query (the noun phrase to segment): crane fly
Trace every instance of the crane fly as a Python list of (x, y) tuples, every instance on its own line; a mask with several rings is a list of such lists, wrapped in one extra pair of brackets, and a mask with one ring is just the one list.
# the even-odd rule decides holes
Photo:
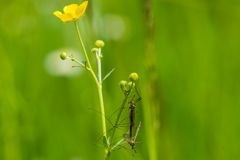
[(131, 139), (133, 135), (133, 131), (135, 122), (135, 115), (136, 103), (140, 101), (141, 100), (140, 96), (138, 99), (134, 100), (135, 94), (132, 99), (129, 103), (130, 114), (129, 115), (130, 121), (129, 132), (129, 136)]
[(133, 135), (135, 124), (135, 117), (136, 107), (137, 101), (138, 103), (141, 99), (141, 98), (138, 93), (138, 91), (137, 93), (139, 97), (140, 98), (135, 99), (135, 94), (132, 99), (129, 103), (129, 111), (130, 109), (129, 117), (130, 121), (129, 130), (129, 135), (126, 137), (125, 138), (128, 143), (135, 152), (135, 145), (137, 136), (141, 125), (141, 120), (139, 123), (134, 136)]

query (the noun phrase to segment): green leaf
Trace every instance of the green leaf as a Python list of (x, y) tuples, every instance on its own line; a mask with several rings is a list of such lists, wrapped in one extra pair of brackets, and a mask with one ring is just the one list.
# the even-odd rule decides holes
[(105, 75), (102, 81), (106, 80), (112, 73), (115, 69), (114, 67), (112, 70)]

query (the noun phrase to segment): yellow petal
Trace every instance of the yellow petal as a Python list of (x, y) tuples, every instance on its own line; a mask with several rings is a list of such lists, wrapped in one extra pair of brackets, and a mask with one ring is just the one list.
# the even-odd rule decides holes
[(75, 12), (76, 14), (77, 7), (78, 9), (78, 4), (71, 4), (66, 6), (65, 6), (63, 10), (64, 12), (64, 14), (68, 14), (69, 15), (73, 17), (71, 18), (77, 18)]
[(70, 22), (74, 20), (74, 19), (71, 15), (67, 14), (63, 14), (62, 18), (60, 19), (64, 22)]
[(70, 15), (66, 14), (63, 14), (63, 13), (59, 11), (55, 11), (53, 14), (57, 17), (62, 21), (65, 22), (69, 22), (73, 20), (73, 19)]
[(53, 14), (57, 17), (60, 18), (62, 15), (63, 14), (59, 11), (55, 11)]
[(77, 18), (79, 18), (84, 15), (86, 9), (88, 4), (88, 1), (84, 1), (84, 2), (80, 4), (76, 10), (76, 14)]

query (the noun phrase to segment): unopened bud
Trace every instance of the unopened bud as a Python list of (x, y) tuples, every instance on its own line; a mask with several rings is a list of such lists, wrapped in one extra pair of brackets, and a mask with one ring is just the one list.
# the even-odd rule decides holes
[(62, 60), (66, 60), (67, 58), (68, 57), (66, 52), (62, 52), (60, 55), (60, 57)]
[(130, 83), (129, 81), (127, 85), (128, 87), (130, 89), (135, 87), (135, 83), (131, 81)]
[(123, 80), (122, 79), (119, 83), (121, 89), (124, 90), (125, 90), (126, 84), (127, 86), (127, 81)]
[(97, 53), (98, 52), (98, 48), (92, 48), (91, 51), (93, 53)]
[(100, 48), (104, 47), (104, 41), (100, 40), (97, 40), (95, 43), (96, 47)]
[(129, 79), (131, 82), (135, 82), (138, 81), (139, 77), (137, 73), (134, 72), (129, 75)]

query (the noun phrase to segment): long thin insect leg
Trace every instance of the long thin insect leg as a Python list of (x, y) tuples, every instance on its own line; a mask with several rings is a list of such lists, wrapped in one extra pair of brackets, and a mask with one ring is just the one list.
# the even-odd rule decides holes
[(136, 132), (133, 140), (135, 144), (136, 140), (136, 139), (138, 135), (141, 125), (141, 121), (140, 121), (136, 130)]
[(138, 97), (138, 98), (135, 102), (137, 103), (138, 102), (142, 99), (140, 94), (139, 93), (139, 92), (136, 86), (135, 87), (135, 91)]

